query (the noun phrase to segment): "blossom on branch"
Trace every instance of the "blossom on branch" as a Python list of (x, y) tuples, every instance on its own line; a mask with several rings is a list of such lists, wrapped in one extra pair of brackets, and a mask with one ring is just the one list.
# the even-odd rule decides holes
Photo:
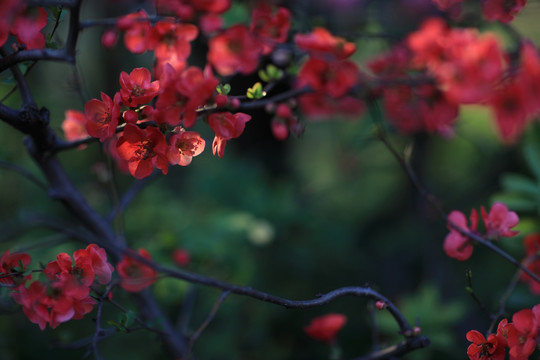
[(102, 143), (107, 139), (113, 136), (116, 132), (120, 115), (119, 107), (118, 103), (120, 102), (120, 94), (118, 93), (114, 96), (114, 101), (105, 93), (101, 92), (101, 101), (96, 99), (89, 100), (85, 105), (85, 115), (87, 120), (86, 125), (86, 129), (89, 135), (93, 137), (99, 138)]
[(471, 239), (470, 239), (454, 228), (457, 227), (465, 231), (476, 231), (477, 222), (478, 218), (476, 210), (473, 209), (470, 217), (472, 230), (467, 225), (467, 220), (464, 214), (458, 211), (453, 211), (449, 214), (448, 219), (449, 224), (448, 227), (450, 232), (446, 237), (444, 241), (443, 248), (447, 255), (460, 261), (465, 261), (472, 255), (473, 247)]
[(209, 125), (215, 134), (212, 146), (213, 154), (217, 153), (220, 158), (222, 158), (224, 153), (226, 142), (231, 139), (239, 137), (244, 130), (246, 122), (250, 120), (252, 116), (242, 113), (233, 114), (229, 112), (217, 112), (211, 114), (208, 119)]
[(14, 300), (23, 306), (23, 311), (30, 321), (37, 324), (43, 331), (48, 323), (52, 329), (62, 323), (74, 319), (79, 319), (92, 310), (96, 300), (89, 296), (90, 290), (96, 279), (99, 284), (105, 285), (110, 281), (113, 268), (111, 264), (107, 262), (107, 257), (105, 251), (94, 244), (90, 244), (86, 248), (75, 251), (73, 255), (74, 263), (67, 253), (58, 254), (56, 260), (49, 262), (43, 271), (46, 280), (32, 282), (27, 288), (24, 283), (19, 285), (11, 295)]
[[(118, 274), (120, 275), (121, 279), (120, 286), (125, 290), (131, 292), (139, 292), (153, 284), (157, 277), (157, 272), (150, 267), (134, 259), (128, 255), (124, 255), (121, 260), (117, 265)], [(146, 249), (138, 249), (138, 254), (146, 259), (151, 260), (151, 256)]]
[(245, 25), (234, 25), (210, 39), (208, 44), (209, 48), (207, 57), (208, 61), (220, 75), (226, 76), (231, 75), (237, 72), (244, 74), (249, 74), (256, 70), (262, 50), (262, 45), (254, 34), (253, 35)]
[(129, 171), (136, 179), (141, 179), (150, 175), (155, 168), (162, 170), (163, 174), (167, 174), (168, 168), (167, 149), (168, 147), (164, 136), (158, 128), (151, 126), (145, 129), (141, 129), (137, 126), (133, 124), (127, 124), (116, 146), (119, 156), (128, 162)]
[(121, 88), (120, 90), (120, 94), (123, 104), (127, 106), (134, 107), (147, 103), (159, 94), (159, 80), (151, 81), (151, 75), (149, 70), (145, 68), (136, 68), (131, 71), (129, 75), (123, 71), (121, 72), (119, 80)]

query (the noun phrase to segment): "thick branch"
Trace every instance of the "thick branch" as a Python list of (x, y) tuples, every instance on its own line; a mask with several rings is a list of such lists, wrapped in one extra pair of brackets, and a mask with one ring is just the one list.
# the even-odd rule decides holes
[(0, 59), (0, 72), (5, 70), (18, 63), (26, 61), (48, 60), (57, 61), (62, 61), (70, 63), (75, 63), (75, 56), (68, 54), (65, 49), (33, 49), (31, 50), (25, 50), (14, 53)]

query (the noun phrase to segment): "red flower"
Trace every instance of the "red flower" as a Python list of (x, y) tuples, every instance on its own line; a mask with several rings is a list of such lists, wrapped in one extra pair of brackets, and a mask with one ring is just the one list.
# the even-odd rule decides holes
[(107, 255), (104, 249), (99, 247), (95, 244), (91, 244), (87, 246), (85, 250), (80, 250), (75, 252), (74, 257), (77, 264), (78, 258), (84, 256), (89, 258), (94, 272), (97, 278), (98, 283), (103, 285), (109, 283), (111, 279), (111, 274), (114, 268), (107, 260)]
[[(151, 285), (155, 282), (158, 273), (150, 267), (124, 254), (121, 261), (117, 265), (118, 274), (120, 275), (121, 279), (120, 286), (125, 290), (131, 292), (138, 292)], [(144, 249), (138, 249), (138, 254), (145, 258), (151, 260), (151, 255)]]
[(192, 160), (192, 157), (196, 156), (202, 153), (205, 146), (205, 142), (198, 133), (190, 131), (186, 131), (182, 129), (173, 135), (169, 140), (170, 145), (168, 149), (167, 156), (171, 164), (186, 166), (190, 164)]
[(481, 333), (475, 330), (471, 330), (465, 335), (468, 341), (473, 342), (469, 346), (467, 350), (467, 354), (470, 360), (504, 360), (505, 356), (505, 348), (500, 345), (496, 335), (492, 334), (489, 335), (487, 341)]
[(172, 254), (173, 260), (178, 266), (183, 267), (184, 267), (190, 264), (191, 259), (190, 255), (188, 251), (184, 249), (175, 249)]
[(158, 80), (151, 82), (151, 75), (149, 70), (145, 68), (134, 68), (129, 75), (123, 71), (121, 72), (119, 81), (121, 86), (120, 93), (124, 105), (134, 107), (147, 103), (157, 95), (159, 90), (159, 82)]
[(219, 113), (214, 113), (209, 116), (208, 121), (209, 125), (215, 133), (215, 137), (212, 146), (214, 156), (217, 153), (220, 158), (223, 157), (226, 141), (240, 136), (244, 130), (246, 122), (250, 120), (252, 116), (242, 113), (233, 114), (229, 112), (217, 112)]
[[(65, 114), (65, 118), (61, 125), (65, 136), (66, 140), (70, 141), (74, 141), (82, 139), (88, 137), (88, 133), (86, 129), (86, 124), (87, 120), (85, 116), (82, 112), (74, 110), (66, 110)], [(79, 148), (84, 148), (84, 145)]]
[(115, 95), (115, 102), (105, 93), (101, 92), (101, 97), (102, 101), (95, 99), (89, 100), (85, 105), (85, 115), (87, 120), (86, 125), (86, 129), (89, 135), (98, 138), (102, 142), (111, 137), (116, 133), (116, 129), (120, 115), (118, 104), (120, 94)]
[(155, 167), (162, 170), (163, 174), (166, 174), (168, 169), (168, 161), (166, 156), (167, 150), (167, 144), (164, 135), (157, 128), (152, 126), (142, 130), (137, 126), (133, 124), (127, 124), (122, 135), (117, 142), (117, 148), (119, 156), (128, 162), (129, 171), (136, 179), (141, 179), (150, 175)]
[(252, 22), (250, 28), (251, 31), (258, 36), (260, 40), (264, 43), (263, 48), (263, 53), (268, 54), (273, 48), (275, 44), (282, 43), (286, 41), (290, 25), (290, 12), (286, 8), (280, 7), (274, 13), (269, 5), (260, 3), (262, 4), (253, 10), (252, 17)]
[(516, 142), (525, 129), (529, 119), (529, 115), (527, 111), (527, 98), (526, 91), (520, 82), (515, 81), (515, 78), (511, 80), (495, 91), (490, 98), (488, 102), (495, 114), (496, 123), (498, 131), (503, 141), (510, 144)]
[(518, 215), (514, 212), (508, 210), (507, 206), (501, 203), (494, 203), (488, 214), (483, 206), (481, 209), (481, 214), (486, 230), (486, 236), (490, 238), (511, 237), (519, 233), (518, 231), (511, 231), (510, 229), (517, 225), (519, 221)]
[(309, 86), (314, 90), (324, 92), (333, 97), (339, 97), (344, 95), (358, 82), (360, 74), (359, 70), (354, 63), (346, 60), (330, 62), (313, 58), (311, 58), (303, 65), (298, 75), (298, 87)]
[(329, 55), (341, 60), (349, 57), (355, 52), (356, 48), (355, 43), (349, 42), (342, 38), (333, 36), (327, 29), (320, 27), (315, 27), (311, 33), (307, 34), (297, 34), (294, 38), (296, 45), (300, 48), (307, 51), (310, 55), (324, 58), (328, 58)]
[(477, 31), (470, 29), (449, 29), (442, 19), (427, 19), (422, 25), (420, 29), (409, 36), (407, 43), (414, 56), (413, 63), (420, 68), (424, 67), (437, 79), (439, 87), (446, 92), (449, 100), (458, 103), (478, 103), (487, 100), (495, 87), (496, 82), (500, 79), (503, 72), (503, 53), (500, 45), (496, 37), (490, 34), (480, 36)]
[(313, 319), (308, 326), (304, 327), (306, 334), (315, 339), (319, 341), (324, 342), (331, 343), (335, 341), (337, 334), (340, 330), (345, 324), (347, 320), (345, 316), (341, 314), (332, 313)]
[(11, 31), (16, 36), (18, 41), (26, 46), (27, 49), (39, 49), (45, 47), (45, 38), (41, 31), (47, 25), (47, 14), (44, 8), (39, 7), (34, 9), (26, 11), (26, 13), (18, 16), (14, 21)]
[(16, 253), (10, 254), (10, 250), (6, 250), (0, 258), (0, 284), (15, 285), (17, 280), (21, 279), (24, 280), (21, 275), (13, 276), (4, 276), (14, 273), (16, 274), (20, 271), (24, 271), (31, 261), (31, 259), (29, 255), (22, 253)]
[(150, 31), (150, 23), (146, 20), (148, 17), (147, 13), (143, 10), (139, 10), (138, 12), (126, 15), (119, 18), (117, 22), (117, 27), (121, 30), (125, 31), (124, 38), (124, 43), (127, 49), (133, 53), (138, 54), (144, 53), (148, 48), (148, 39)]
[(161, 80), (163, 85), (162, 92), (159, 96), (156, 105), (157, 112), (156, 117), (156, 122), (161, 123), (166, 123), (172, 126), (177, 126), (181, 121), (184, 128), (192, 127), (196, 123), (197, 114), (196, 110), (200, 107), (204, 106), (211, 98), (219, 82), (213, 75), (210, 67), (206, 67), (204, 71), (196, 67), (190, 67), (178, 74), (171, 66), (166, 66), (162, 75)]
[(526, 358), (532, 354), (537, 346), (536, 337), (538, 333), (538, 322), (533, 311), (529, 309), (523, 309), (513, 315), (512, 320), (513, 328), (510, 328), (507, 339), (508, 346), (510, 349), (509, 353), (511, 357), (518, 358)]
[(257, 38), (252, 34), (246, 26), (242, 25), (235, 25), (209, 40), (209, 49), (207, 57), (209, 62), (216, 70), (219, 74), (224, 76), (231, 75), (237, 72), (244, 74), (252, 73), (257, 68), (260, 54), (262, 50), (261, 45)]
[(20, 12), (24, 11), (26, 7), (25, 3), (18, 0), (2, 0), (0, 3), (0, 14), (3, 14), (0, 17), (0, 46), (4, 45), (7, 40), (13, 21), (17, 16)]
[[(460, 261), (466, 261), (472, 254), (473, 250), (473, 246), (470, 239), (459, 232), (453, 227), (456, 226), (466, 231), (470, 231), (467, 225), (467, 221), (465, 215), (458, 211), (452, 211), (448, 217), (448, 222), (454, 225), (452, 226), (449, 225), (450, 232), (446, 237), (444, 241), (443, 248), (447, 255)], [(472, 230), (476, 230), (477, 214), (474, 209), (471, 215)]]
[(154, 50), (156, 57), (159, 61), (167, 61), (170, 57), (183, 61), (189, 57), (191, 50), (190, 40), (191, 42), (197, 37), (198, 33), (197, 27), (191, 24), (177, 24), (172, 21), (158, 21), (151, 30), (151, 34), (148, 40), (148, 48)]

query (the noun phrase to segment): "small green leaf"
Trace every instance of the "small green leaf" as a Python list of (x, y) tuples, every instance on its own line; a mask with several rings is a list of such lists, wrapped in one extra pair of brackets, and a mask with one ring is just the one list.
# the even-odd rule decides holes
[(258, 74), (262, 81), (269, 82), (279, 80), (283, 75), (283, 71), (272, 64), (269, 64), (264, 71), (262, 68), (258, 73)]
[(134, 311), (128, 310), (125, 314), (125, 324), (124, 322), (125, 327), (127, 327), (131, 326), (134, 322), (136, 315)]
[(252, 87), (248, 89), (246, 94), (249, 99), (259, 99), (265, 96), (267, 94), (266, 93), (263, 89), (262, 85), (259, 81), (252, 86)]
[(262, 69), (261, 68), (258, 72), (260, 79), (266, 82), (270, 82), (271, 80), (267, 73)]
[(230, 84), (226, 83), (228, 84), (219, 84), (216, 89), (217, 93), (223, 95), (227, 95), (230, 93), (231, 89), (231, 88)]
[(280, 79), (283, 75), (283, 71), (272, 64), (269, 64), (266, 69), (266, 71), (268, 75), (272, 80), (276, 80)]

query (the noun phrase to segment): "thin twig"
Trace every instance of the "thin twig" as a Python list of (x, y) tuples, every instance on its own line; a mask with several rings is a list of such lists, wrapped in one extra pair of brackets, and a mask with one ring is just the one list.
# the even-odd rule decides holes
[(47, 185), (31, 173), (25, 169), (17, 165), (7, 162), (3, 160), (0, 160), (0, 167), (13, 171), (21, 175), (25, 178), (33, 183), (42, 189), (42, 190), (47, 191), (48, 189)]
[(216, 302), (205, 320), (201, 325), (190, 338), (186, 350), (187, 359), (191, 358), (192, 349), (195, 343), (202, 333), (212, 321), (217, 313), (221, 305), (230, 293), (230, 291), (224, 291)]

